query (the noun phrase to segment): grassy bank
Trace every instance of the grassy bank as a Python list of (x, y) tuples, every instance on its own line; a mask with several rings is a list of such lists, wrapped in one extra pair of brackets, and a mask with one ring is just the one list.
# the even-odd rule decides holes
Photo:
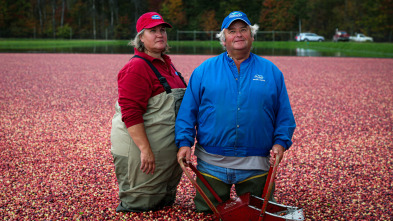
[(13, 50), (13, 49), (17, 50), (24, 49), (45, 49), (58, 48), (81, 47), (107, 46), (110, 45), (114, 46), (119, 45), (127, 45), (128, 41), (120, 40), (68, 40), (58, 39), (60, 40), (54, 39), (0, 39), (0, 49), (9, 49)]
[(310, 49), (318, 51), (347, 51), (363, 53), (379, 54), (383, 54), (390, 55), (390, 57), (393, 57), (393, 43), (378, 43), (366, 42), (362, 43), (358, 42), (298, 42), (292, 41), (290, 42), (254, 42), (254, 46), (264, 48), (278, 48), (295, 49), (297, 48)]
[[(313, 50), (320, 52), (344, 52), (348, 54), (353, 54), (353, 56), (366, 57), (384, 57), (393, 58), (393, 43), (368, 43), (346, 42), (340, 42), (336, 43), (332, 42), (306, 42), (284, 41), (269, 42), (255, 41), (253, 45), (254, 48), (263, 49), (269, 48), (280, 49), (289, 49), (295, 50), (299, 48)], [(57, 48), (70, 48), (75, 47), (82, 48), (106, 46), (116, 46), (120, 47), (122, 46), (127, 47), (129, 40), (70, 40), (38, 39), (0, 39), (0, 51), (15, 50), (41, 50)], [(221, 46), (218, 41), (169, 41), (170, 47), (181, 47), (220, 48)]]

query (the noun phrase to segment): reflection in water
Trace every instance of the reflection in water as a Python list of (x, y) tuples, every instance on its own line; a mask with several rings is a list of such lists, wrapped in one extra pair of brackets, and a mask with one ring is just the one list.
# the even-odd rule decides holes
[[(120, 45), (114, 46), (106, 45), (108, 46), (79, 47), (60, 48), (48, 49), (44, 49), (24, 50), (0, 51), (1, 52), (9, 52), (32, 53), (86, 53), (109, 54), (133, 54), (134, 52), (133, 47)], [(197, 54), (204, 55), (217, 55), (225, 51), (222, 47), (213, 47), (181, 46), (175, 46), (170, 48), (169, 54), (189, 54), (193, 55)], [(312, 55), (302, 55), (297, 52), (297, 49), (289, 49), (267, 48), (259, 48), (253, 47), (252, 52), (258, 55), (265, 56), (335, 56), (333, 55), (320, 55), (316, 53)]]
[[(181, 46), (183, 47), (175, 47), (171, 48), (169, 53), (172, 54), (194, 54), (213, 55), (217, 55), (225, 51), (224, 50), (223, 48), (207, 47), (187, 47)], [(295, 50), (291, 49), (287, 49), (267, 48), (259, 48), (253, 47), (252, 49), (252, 53), (259, 55), (270, 56), (295, 56), (297, 55)]]
[(253, 48), (252, 52), (258, 55), (271, 56), (296, 56), (296, 54), (295, 50), (291, 49), (273, 48)]
[[(374, 53), (375, 54), (365, 54), (365, 52), (347, 51), (337, 51), (333, 50), (323, 51), (318, 51), (313, 49), (303, 48), (290, 49), (274, 48), (260, 48), (253, 47), (252, 52), (258, 55), (265, 56), (309, 56), (318, 57), (323, 56), (336, 57), (392, 57), (392, 54), (382, 54), (378, 56)], [(86, 53), (109, 54), (133, 54), (134, 50), (133, 47), (122, 45), (107, 45), (105, 46), (79, 47), (60, 48), (48, 49), (25, 49), (3, 50), (0, 49), (0, 53), (7, 53), (11, 52), (22, 53)], [(225, 51), (220, 47), (215, 47), (209, 46), (205, 47), (187, 46), (174, 46), (170, 48), (169, 54), (173, 54), (210, 55), (217, 55)]]
[(299, 56), (322, 56), (322, 53), (315, 50), (309, 49), (300, 48), (296, 48), (296, 55)]

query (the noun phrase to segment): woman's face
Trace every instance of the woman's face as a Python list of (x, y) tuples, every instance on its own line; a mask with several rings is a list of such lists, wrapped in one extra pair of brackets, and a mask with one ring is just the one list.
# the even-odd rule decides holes
[(140, 38), (144, 45), (147, 51), (156, 53), (160, 53), (164, 51), (167, 44), (167, 36), (166, 29), (164, 25), (159, 25), (152, 28), (146, 29)]

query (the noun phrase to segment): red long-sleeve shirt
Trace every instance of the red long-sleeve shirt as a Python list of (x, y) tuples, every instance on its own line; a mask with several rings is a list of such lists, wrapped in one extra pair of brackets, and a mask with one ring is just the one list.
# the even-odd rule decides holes
[[(133, 58), (121, 69), (118, 75), (118, 91), (119, 97), (118, 101), (121, 108), (122, 119), (127, 128), (140, 123), (143, 123), (143, 115), (146, 111), (149, 98), (159, 94), (165, 91), (155, 74), (148, 64), (142, 58)], [(168, 83), (171, 88), (184, 88), (186, 87), (171, 65), (171, 59), (166, 55), (162, 56), (165, 61), (165, 63), (159, 59), (150, 56), (144, 53), (134, 49), (136, 55), (140, 56), (150, 61), (155, 66), (162, 76), (166, 78)]]

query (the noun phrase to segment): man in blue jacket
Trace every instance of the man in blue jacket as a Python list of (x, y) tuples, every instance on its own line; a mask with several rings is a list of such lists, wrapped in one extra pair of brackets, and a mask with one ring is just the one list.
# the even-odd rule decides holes
[[(252, 53), (251, 50), (255, 35), (258, 29), (258, 25), (252, 25), (244, 12), (235, 11), (229, 14), (224, 20), (221, 27), (221, 31), (217, 36), (226, 52), (207, 60), (193, 71), (177, 117), (175, 129), (176, 135), (176, 144), (180, 148), (177, 156), (179, 161), (185, 158), (188, 163), (191, 159), (191, 148), (194, 144), (196, 135), (195, 153), (197, 157), (197, 168), (212, 186), (216, 193), (225, 201), (229, 199), (231, 187), (235, 184), (236, 194), (241, 195), (249, 191), (252, 195), (261, 196), (266, 180), (267, 171), (277, 156), (280, 162), (285, 151), (292, 145), (292, 136), (296, 126), (289, 100), (282, 72), (271, 62)], [(194, 200), (198, 212), (206, 212), (211, 211), (198, 192)], [(218, 203), (210, 193), (204, 190), (211, 201), (216, 205)], [(198, 178), (198, 182), (203, 188), (204, 186)]]

